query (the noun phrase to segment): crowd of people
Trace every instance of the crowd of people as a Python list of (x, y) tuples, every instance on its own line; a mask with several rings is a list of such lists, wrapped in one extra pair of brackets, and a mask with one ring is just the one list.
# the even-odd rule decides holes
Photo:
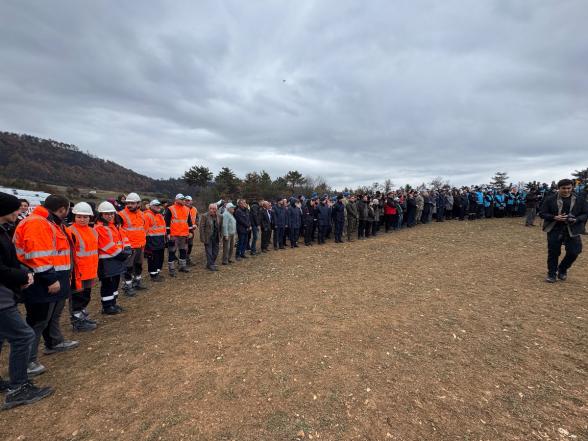
[[(47, 370), (39, 361), (38, 349), (42, 336), (45, 355), (74, 349), (80, 342), (65, 339), (59, 323), (64, 310), (68, 306), (72, 328), (77, 332), (93, 331), (98, 325), (86, 310), (98, 279), (103, 315), (116, 315), (125, 311), (118, 303), (119, 289), (124, 296), (133, 297), (149, 287), (143, 278), (145, 260), (147, 264), (146, 278), (152, 283), (160, 283), (181, 273), (188, 273), (195, 264), (192, 254), (195, 239), (203, 244), (206, 257), (205, 267), (211, 271), (218, 271), (217, 260), (222, 248), (221, 265), (230, 265), (240, 260), (275, 250), (305, 246), (321, 246), (331, 239), (336, 244), (361, 240), (431, 222), (476, 220), (484, 218), (524, 217), (524, 226), (534, 226), (538, 207), (548, 236), (548, 283), (566, 279), (568, 270), (581, 251), (581, 238), (588, 215), (586, 187), (564, 179), (556, 185), (532, 185), (525, 189), (511, 188), (500, 190), (484, 186), (427, 190), (398, 190), (387, 193), (320, 195), (296, 195), (271, 201), (223, 200), (208, 205), (206, 212), (199, 214), (190, 196), (176, 195), (173, 201), (143, 200), (134, 192), (96, 205), (91, 202), (72, 203), (64, 196), (52, 195), (32, 210), (27, 201), (0, 192), (0, 344), (6, 339), (10, 345), (9, 380), (0, 380), (0, 389), (6, 392), (4, 409), (34, 402), (52, 394), (53, 388), (37, 386), (29, 379)], [(22, 318), (17, 307), (18, 302), (24, 303), (26, 321)], [(562, 244), (566, 249), (566, 256), (559, 262)], [(167, 251), (167, 271), (163, 274)]]

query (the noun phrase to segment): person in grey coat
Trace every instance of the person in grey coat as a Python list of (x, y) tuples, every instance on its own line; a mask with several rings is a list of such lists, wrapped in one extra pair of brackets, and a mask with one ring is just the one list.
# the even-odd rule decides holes
[(217, 271), (216, 261), (219, 251), (219, 246), (222, 235), (222, 217), (217, 212), (217, 205), (213, 203), (209, 205), (207, 212), (203, 214), (199, 223), (200, 227), (200, 241), (204, 244), (207, 261), (206, 268), (212, 271)]
[(236, 222), (234, 215), (235, 207), (230, 201), (225, 207), (224, 213), (222, 215), (222, 229), (223, 243), (222, 264), (226, 265), (233, 262), (232, 258), (235, 246), (235, 236), (237, 231)]

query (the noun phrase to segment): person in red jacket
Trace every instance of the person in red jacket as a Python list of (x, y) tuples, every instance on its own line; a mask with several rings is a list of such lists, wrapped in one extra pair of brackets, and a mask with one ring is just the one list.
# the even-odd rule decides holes
[(89, 224), (94, 215), (91, 206), (85, 202), (80, 202), (73, 207), (74, 222), (69, 230), (73, 245), (74, 268), (72, 280), (71, 313), (71, 321), (73, 330), (79, 332), (90, 331), (96, 328), (96, 322), (90, 319), (86, 309), (91, 299), (91, 291), (97, 275), (98, 265), (98, 234)]
[(142, 282), (143, 257), (146, 240), (145, 218), (143, 213), (140, 208), (141, 203), (141, 199), (137, 193), (130, 193), (126, 196), (125, 209), (118, 213), (122, 220), (122, 226), (131, 244), (132, 252), (126, 263), (126, 271), (124, 275), (125, 280), (123, 287), (123, 291), (127, 296), (131, 297), (135, 295), (135, 290), (143, 290), (148, 288)]

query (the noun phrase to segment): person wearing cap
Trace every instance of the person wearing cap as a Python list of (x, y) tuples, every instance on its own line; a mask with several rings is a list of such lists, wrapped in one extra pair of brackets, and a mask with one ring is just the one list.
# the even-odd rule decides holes
[(160, 201), (156, 199), (149, 202), (149, 208), (144, 214), (145, 219), (146, 237), (145, 254), (147, 258), (148, 268), (151, 282), (162, 282), (164, 277), (160, 274), (163, 266), (165, 249), (165, 245), (166, 225), (164, 217), (161, 213), (162, 209), (162, 205)]
[(235, 236), (237, 232), (237, 224), (234, 215), (235, 209), (235, 205), (230, 202), (226, 204), (224, 213), (222, 215), (222, 231), (223, 241), (222, 264), (227, 265), (233, 262), (232, 258), (235, 247)]
[(174, 204), (169, 207), (165, 214), (166, 230), (168, 241), (168, 264), (170, 277), (175, 277), (176, 273), (175, 266), (177, 260), (179, 263), (179, 271), (186, 273), (190, 271), (187, 267), (187, 256), (188, 240), (192, 226), (192, 222), (189, 209), (185, 204), (185, 196), (180, 193), (176, 195)]
[(60, 318), (70, 292), (70, 279), (72, 267), (71, 256), (72, 252), (70, 240), (63, 223), (69, 211), (69, 201), (65, 196), (49, 195), (41, 206), (37, 206), (29, 216), (19, 223), (14, 234), (14, 243), (19, 261), (34, 273), (34, 282), (23, 291), (27, 322), (35, 332), (35, 340), (32, 346), (29, 361), (29, 371), (34, 372), (44, 371), (44, 367), (38, 361), (38, 346), (42, 335), (45, 343), (44, 354), (50, 354), (69, 350), (78, 346), (79, 342), (66, 340), (61, 333)]
[(70, 299), (71, 323), (74, 331), (82, 332), (96, 329), (96, 322), (90, 319), (86, 308), (90, 302), (92, 287), (97, 277), (98, 265), (98, 234), (89, 224), (94, 215), (91, 206), (85, 202), (80, 202), (73, 206), (74, 223), (67, 229), (73, 244), (74, 270), (72, 276), (72, 295)]
[(285, 230), (287, 226), (287, 221), (286, 200), (282, 198), (278, 200), (277, 204), (273, 206), (272, 211), (273, 225), (274, 231), (273, 242), (274, 250), (280, 249), (284, 249)]
[(198, 227), (198, 212), (197, 208), (193, 206), (193, 200), (191, 196), (186, 195), (184, 200), (186, 206), (189, 210), (190, 218), (192, 225), (190, 228), (190, 233), (188, 237), (187, 246), (187, 251), (186, 262), (188, 266), (192, 266), (196, 265), (192, 262), (191, 257), (195, 232)]
[(300, 234), (300, 230), (302, 223), (302, 211), (300, 206), (300, 202), (295, 198), (291, 198), (289, 208), (288, 206), (287, 211), (289, 230), (289, 234), (290, 244), (291, 248), (297, 248), (298, 246), (297, 242)]
[(345, 213), (346, 209), (343, 202), (344, 196), (339, 194), (337, 197), (337, 201), (332, 208), (332, 213), (335, 233), (335, 243), (343, 243), (342, 239), (344, 226), (345, 222)]
[(120, 220), (116, 215), (116, 209), (112, 203), (107, 201), (100, 203), (97, 209), (99, 214), (94, 228), (98, 234), (98, 255), (99, 259), (98, 270), (98, 274), (101, 284), (101, 295), (102, 313), (108, 315), (120, 314), (123, 310), (117, 303), (118, 291), (121, 275), (125, 273), (126, 269), (126, 262), (128, 258), (132, 253), (131, 244), (120, 224)]
[(0, 391), (7, 392), (4, 402), (3, 408), (7, 409), (19, 405), (30, 404), (48, 396), (54, 391), (51, 387), (39, 388), (30, 381), (26, 371), (29, 360), (31, 347), (35, 340), (35, 331), (24, 321), (17, 308), (16, 299), (23, 289), (28, 287), (34, 282), (33, 273), (23, 269), (16, 255), (16, 250), (8, 230), (10, 225), (15, 223), (19, 214), (19, 201), (15, 196), (0, 192), (0, 348), (3, 341), (7, 340), (10, 346), (9, 367), (9, 381), (5, 381), (0, 376)]
[(220, 241), (222, 237), (222, 218), (218, 212), (217, 204), (211, 203), (213, 204), (209, 204), (208, 211), (201, 216), (199, 234), (200, 232), (200, 241), (204, 244), (207, 261), (206, 268), (212, 271), (217, 271), (216, 261), (218, 254)]
[(313, 228), (315, 216), (316, 203), (316, 199), (310, 199), (306, 201), (306, 204), (302, 208), (302, 222), (303, 226), (304, 242), (305, 246), (312, 246), (313, 236)]
[(118, 213), (122, 220), (122, 227), (130, 242), (132, 248), (132, 252), (126, 263), (126, 270), (124, 276), (123, 293), (131, 298), (136, 294), (135, 290), (143, 290), (148, 288), (142, 282), (143, 256), (146, 239), (146, 231), (144, 214), (140, 209), (141, 199), (137, 193), (129, 193), (126, 198), (125, 209)]
[(346, 206), (347, 226), (347, 239), (348, 243), (353, 241), (353, 237), (357, 230), (358, 224), (358, 211), (356, 197), (355, 195), (350, 195), (348, 202)]

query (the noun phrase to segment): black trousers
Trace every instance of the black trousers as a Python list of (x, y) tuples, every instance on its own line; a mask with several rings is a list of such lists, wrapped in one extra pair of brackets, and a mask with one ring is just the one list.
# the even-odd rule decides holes
[(335, 222), (335, 241), (338, 242), (342, 242), (342, 237), (344, 225), (344, 221), (339, 221)]
[[(548, 274), (551, 276), (555, 276), (558, 271), (561, 273), (566, 273), (580, 254), (582, 251), (582, 242), (580, 236), (570, 237), (567, 231), (562, 228), (560, 229), (551, 231), (547, 234), (548, 256), (547, 260), (548, 270)], [(564, 257), (558, 265), (559, 258), (561, 254), (561, 249), (562, 245), (564, 246), (566, 253)]]
[(90, 302), (91, 298), (91, 287), (85, 287), (81, 292), (72, 293), (71, 298), (71, 303), (72, 313), (80, 312), (86, 308)]
[(313, 239), (312, 235), (313, 231), (313, 225), (311, 224), (304, 226), (304, 241), (305, 245), (311, 244)]
[(62, 343), (64, 339), (60, 329), (59, 321), (65, 305), (66, 300), (64, 299), (57, 302), (49, 303), (25, 303), (26, 313), (27, 311), (26, 322), (32, 328), (35, 333), (35, 340), (32, 345), (31, 348), (29, 361), (37, 361), (38, 347), (42, 334), (46, 348), (51, 348), (58, 344)]
[(297, 246), (298, 239), (299, 237), (299, 233), (300, 229), (298, 228), (290, 228), (289, 231), (289, 236), (291, 248)]
[(164, 255), (165, 251), (164, 249), (156, 250), (152, 250), (146, 249), (145, 254), (147, 258), (148, 270), (149, 274), (153, 277), (157, 275), (161, 270), (163, 266), (164, 260)]
[(321, 225), (319, 226), (318, 235), (318, 243), (320, 244), (324, 244), (325, 242), (325, 238), (329, 227), (326, 225)]
[(366, 236), (366, 230), (369, 225), (369, 222), (365, 220), (361, 220), (361, 218), (358, 223), (358, 238), (361, 238)]
[(267, 251), (270, 244), (271, 238), (271, 233), (272, 235), (271, 229), (267, 230), (268, 231), (262, 230), (261, 233), (261, 249)]
[(101, 296), (101, 300), (103, 308), (116, 304), (116, 302), (118, 295), (118, 289), (120, 282), (120, 275), (116, 275), (118, 276), (107, 277), (100, 279), (101, 283), (101, 288), (100, 292)]
[(284, 248), (284, 241), (285, 227), (275, 227), (273, 241), (274, 248)]

